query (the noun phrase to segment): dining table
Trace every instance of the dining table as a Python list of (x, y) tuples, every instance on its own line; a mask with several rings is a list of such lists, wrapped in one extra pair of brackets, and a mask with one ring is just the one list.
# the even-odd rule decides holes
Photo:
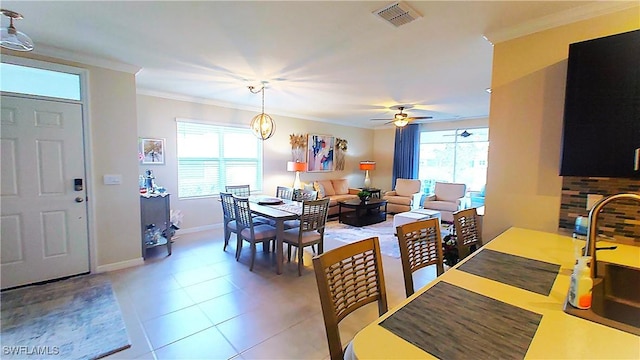
[[(491, 241), (357, 333), (345, 352), (344, 359), (427, 359), (432, 358), (455, 359), (569, 359), (578, 358), (601, 359), (640, 359), (640, 336), (573, 316), (563, 311), (569, 287), (570, 277), (575, 261), (575, 249), (585, 244), (566, 235), (513, 227)], [(616, 243), (616, 250), (599, 253), (598, 260), (636, 268), (640, 267), (640, 247)], [(603, 246), (613, 244), (602, 241)]]
[(274, 221), (276, 229), (276, 272), (279, 276), (282, 272), (283, 262), (283, 247), (284, 225), (285, 221), (299, 219), (302, 211), (302, 207), (300, 202), (261, 196), (249, 196), (251, 212), (255, 214)]

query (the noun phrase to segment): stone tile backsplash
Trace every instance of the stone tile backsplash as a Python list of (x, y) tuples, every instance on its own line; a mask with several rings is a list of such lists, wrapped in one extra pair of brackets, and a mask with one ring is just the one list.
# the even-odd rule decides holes
[[(586, 207), (588, 194), (597, 194), (605, 196), (621, 193), (640, 193), (640, 180), (627, 178), (566, 177), (563, 180), (561, 204), (559, 218), (559, 228), (572, 230), (577, 216), (589, 216)], [(640, 203), (632, 200), (618, 200), (606, 205), (599, 216), (599, 230), (606, 236), (615, 236), (619, 242), (633, 245), (640, 246)]]

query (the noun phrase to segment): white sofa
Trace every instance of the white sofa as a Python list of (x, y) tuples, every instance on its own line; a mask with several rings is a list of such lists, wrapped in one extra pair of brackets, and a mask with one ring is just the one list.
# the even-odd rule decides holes
[(386, 192), (385, 193), (382, 199), (387, 200), (387, 213), (398, 213), (407, 212), (420, 207), (420, 201), (422, 196), (421, 187), (421, 181), (414, 179), (405, 179), (397, 178), (394, 190)]
[(427, 196), (423, 204), (423, 208), (434, 210), (441, 212), (441, 220), (445, 222), (453, 223), (453, 213), (464, 208), (465, 201), (466, 185), (461, 183), (450, 183), (436, 182), (435, 187), (434, 194)]

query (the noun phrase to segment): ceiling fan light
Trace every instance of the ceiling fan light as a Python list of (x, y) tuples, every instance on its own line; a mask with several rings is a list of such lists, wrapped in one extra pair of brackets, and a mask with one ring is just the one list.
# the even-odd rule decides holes
[(1, 47), (17, 51), (30, 51), (34, 49), (33, 42), (29, 36), (20, 31), (16, 30), (13, 24), (13, 19), (22, 19), (22, 15), (9, 10), (2, 9), (0, 10), (2, 14), (10, 18), (10, 23), (9, 27), (4, 27), (0, 29), (0, 47)]
[(393, 122), (395, 126), (399, 127), (403, 127), (407, 125), (410, 122), (406, 119), (402, 118), (403, 119), (397, 119)]

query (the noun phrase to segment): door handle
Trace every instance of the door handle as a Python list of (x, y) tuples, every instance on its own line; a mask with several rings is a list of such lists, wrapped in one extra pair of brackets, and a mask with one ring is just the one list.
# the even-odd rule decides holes
[(636, 148), (634, 152), (634, 171), (636, 171), (640, 170), (640, 148)]
[(85, 200), (84, 199), (83, 197), (76, 197), (75, 200), (75, 202), (80, 203), (81, 203)]

